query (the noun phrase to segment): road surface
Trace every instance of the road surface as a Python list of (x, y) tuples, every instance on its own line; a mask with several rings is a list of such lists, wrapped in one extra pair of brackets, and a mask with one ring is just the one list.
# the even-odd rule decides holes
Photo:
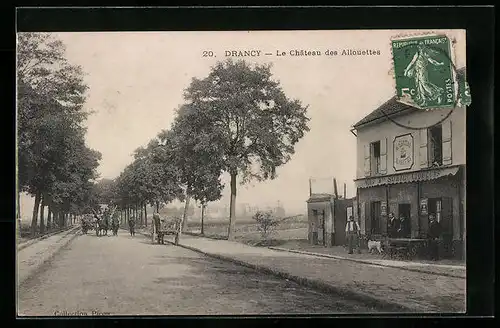
[(119, 236), (108, 236), (98, 237), (93, 234), (79, 236), (36, 276), (18, 288), (18, 315), (23, 316), (84, 315), (225, 315), (280, 314), (354, 313), (371, 311), (362, 304), (308, 289), (295, 283), (230, 263), (217, 260), (183, 248), (170, 245), (152, 245), (150, 239), (140, 235), (132, 237), (121, 229)]

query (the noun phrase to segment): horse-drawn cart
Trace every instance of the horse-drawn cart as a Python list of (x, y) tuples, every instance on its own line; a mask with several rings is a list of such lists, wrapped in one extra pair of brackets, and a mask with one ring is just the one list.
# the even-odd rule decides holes
[(177, 235), (180, 227), (180, 219), (176, 218), (157, 218), (153, 217), (152, 232), (152, 243), (155, 243), (155, 241), (159, 244), (164, 244), (164, 235)]

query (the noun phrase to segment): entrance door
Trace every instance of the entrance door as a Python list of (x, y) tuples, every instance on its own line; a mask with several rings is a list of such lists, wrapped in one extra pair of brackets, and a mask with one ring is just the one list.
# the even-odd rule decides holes
[(371, 203), (371, 230), (370, 228), (371, 235), (375, 235), (380, 234), (380, 230), (381, 212), (381, 203), (380, 201), (376, 201)]
[(325, 210), (321, 210), (317, 212), (318, 232), (318, 245), (324, 245), (325, 243)]
[(441, 200), (439, 218), (440, 216), (440, 223), (442, 231), (441, 237), (443, 241), (443, 257), (451, 257), (452, 255), (453, 226), (453, 213), (452, 198), (448, 197), (443, 197)]
[(400, 237), (406, 238), (410, 238), (411, 236), (411, 205), (406, 203), (403, 203), (398, 205), (398, 217), (399, 219), (404, 218), (404, 221), (401, 222), (401, 227)]

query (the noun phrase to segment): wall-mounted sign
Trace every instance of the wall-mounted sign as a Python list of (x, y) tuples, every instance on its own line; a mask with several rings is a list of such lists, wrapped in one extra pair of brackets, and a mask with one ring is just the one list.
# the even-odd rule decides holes
[(393, 145), (393, 166), (395, 171), (407, 170), (412, 168), (414, 161), (414, 148), (413, 135), (409, 134), (398, 136), (394, 138)]
[(428, 215), (428, 199), (426, 198), (420, 200), (420, 209), (421, 215)]
[(381, 203), (381, 214), (382, 216), (386, 216), (387, 214), (387, 202), (383, 201)]
[(418, 181), (426, 181), (435, 179), (440, 178), (446, 176), (453, 176), (459, 171), (459, 167), (444, 167), (442, 168), (437, 168), (428, 170), (424, 170), (406, 173), (401, 173), (392, 175), (376, 177), (372, 178), (367, 178), (359, 179), (355, 180), (356, 188), (366, 188), (383, 185), (402, 183), (410, 183)]

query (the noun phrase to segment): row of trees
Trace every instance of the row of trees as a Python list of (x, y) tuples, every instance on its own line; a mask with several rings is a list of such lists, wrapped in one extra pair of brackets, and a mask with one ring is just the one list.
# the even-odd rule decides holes
[(186, 202), (182, 226), (184, 231), (187, 225), (186, 212), (193, 200), (202, 204), (202, 210), (207, 203), (221, 198), (224, 185), (221, 180), (223, 173), (229, 174), (231, 195), (228, 239), (234, 239), (235, 211), (238, 179), (243, 184), (255, 179), (260, 181), (276, 178), (276, 168), (289, 161), (294, 152), (294, 146), (308, 130), (306, 108), (299, 101), (287, 98), (277, 81), (272, 80), (271, 65), (250, 65), (246, 62), (230, 60), (216, 64), (206, 78), (193, 80), (184, 95), (185, 103), (178, 108), (175, 119), (170, 128), (159, 132), (147, 145), (136, 150), (134, 160), (114, 182), (115, 187), (114, 200), (122, 209), (143, 208), (148, 204), (159, 207), (176, 199)]
[[(96, 170), (101, 158), (100, 153), (87, 147), (85, 143), (86, 130), (83, 125), (89, 113), (83, 109), (87, 87), (83, 80), (83, 73), (81, 67), (69, 63), (65, 57), (65, 48), (62, 42), (45, 33), (19, 33), (17, 43), (17, 123), (18, 127), (17, 146), (18, 192), (27, 192), (35, 198), (35, 202), (32, 215), (31, 233), (34, 237), (38, 229), (42, 234), (48, 226), (64, 226), (69, 216), (75, 216), (85, 211), (92, 202), (93, 181), (97, 176)], [(44, 211), (48, 209), (46, 223)]]

